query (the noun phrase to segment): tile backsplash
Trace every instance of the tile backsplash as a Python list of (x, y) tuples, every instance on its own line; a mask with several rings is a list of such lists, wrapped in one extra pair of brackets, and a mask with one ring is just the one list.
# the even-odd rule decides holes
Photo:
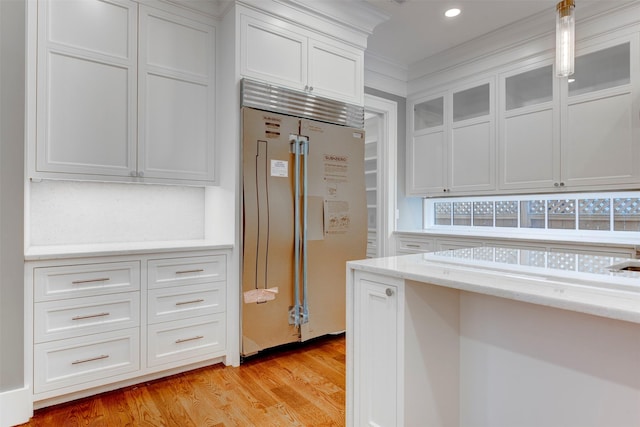
[(30, 196), (28, 200), (29, 229), (27, 234), (30, 246), (126, 242), (188, 240), (204, 238), (205, 192), (204, 188), (197, 187), (64, 181), (43, 181), (30, 183)]

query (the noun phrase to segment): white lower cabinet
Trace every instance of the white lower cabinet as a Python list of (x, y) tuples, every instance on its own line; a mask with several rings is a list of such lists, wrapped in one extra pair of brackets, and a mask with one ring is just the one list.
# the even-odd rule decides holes
[(140, 369), (139, 327), (129, 329), (105, 332), (63, 340), (58, 340), (34, 345), (34, 395), (54, 391), (48, 395), (62, 394), (107, 383), (117, 379), (122, 379)]
[(26, 312), (32, 314), (26, 325), (26, 339), (32, 349), (33, 400), (38, 407), (73, 399), (104, 390), (145, 380), (151, 373), (155, 379), (165, 371), (175, 372), (222, 361), (230, 355), (227, 343), (227, 276), (229, 253), (227, 249), (126, 255), (113, 254), (109, 256), (52, 259), (26, 262), (27, 291)]
[(147, 362), (148, 366), (155, 366), (173, 362), (182, 362), (191, 358), (209, 357), (213, 354), (222, 352), (225, 347), (225, 327), (224, 316), (220, 314), (216, 314), (196, 318), (148, 325), (148, 349)]
[(403, 375), (402, 357), (403, 341), (402, 329), (403, 321), (403, 312), (401, 302), (403, 298), (403, 290), (402, 283), (396, 279), (385, 279), (356, 271), (353, 285), (349, 290), (353, 295), (354, 308), (353, 313), (353, 357), (350, 361), (353, 369), (353, 395), (359, 400), (354, 403), (353, 421), (348, 419), (347, 425), (360, 426), (404, 426), (401, 408), (403, 398), (402, 391), (399, 387), (399, 380)]

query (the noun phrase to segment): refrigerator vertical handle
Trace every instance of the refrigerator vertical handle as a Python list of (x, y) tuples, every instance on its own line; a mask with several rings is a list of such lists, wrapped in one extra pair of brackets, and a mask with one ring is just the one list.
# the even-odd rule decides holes
[(302, 247), (302, 255), (303, 289), (302, 296), (303, 300), (302, 304), (301, 323), (303, 324), (307, 323), (309, 319), (308, 300), (307, 295), (308, 291), (307, 286), (307, 273), (308, 269), (307, 256), (307, 236), (308, 214), (308, 199), (307, 195), (308, 191), (308, 162), (309, 142), (308, 137), (301, 137), (301, 142), (303, 161), (303, 224)]
[(294, 157), (294, 305), (289, 312), (289, 323), (299, 327), (300, 323), (300, 234), (300, 145), (298, 135), (291, 135), (290, 140)]

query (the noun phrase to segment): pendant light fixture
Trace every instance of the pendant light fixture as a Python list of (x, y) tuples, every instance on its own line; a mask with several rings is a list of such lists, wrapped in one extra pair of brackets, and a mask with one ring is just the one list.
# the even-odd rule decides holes
[(574, 74), (574, 58), (575, 36), (575, 18), (574, 14), (575, 0), (562, 0), (557, 4), (556, 9), (557, 13), (556, 18), (556, 74), (560, 77), (566, 77)]

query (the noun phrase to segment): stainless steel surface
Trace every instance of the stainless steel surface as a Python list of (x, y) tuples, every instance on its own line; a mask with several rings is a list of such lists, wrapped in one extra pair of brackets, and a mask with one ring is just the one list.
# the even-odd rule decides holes
[(111, 279), (107, 277), (108, 278), (100, 278), (92, 279), (80, 280), (72, 281), (72, 284), (81, 284), (99, 282), (108, 281)]
[(248, 293), (277, 288), (274, 299), (267, 301), (260, 300), (242, 304), (242, 355), (247, 356), (268, 348), (345, 330), (345, 284), (346, 260), (365, 259), (367, 238), (366, 201), (364, 174), (364, 131), (358, 129), (288, 116), (244, 107), (243, 112), (243, 146), (242, 150), (243, 180), (242, 292)]
[(241, 83), (241, 106), (248, 107), (305, 118), (362, 129), (364, 125), (364, 107), (333, 100), (311, 94), (312, 88), (307, 87), (308, 93), (279, 87), (264, 83), (251, 80), (244, 78)]
[(199, 335), (197, 336), (192, 337), (188, 338), (180, 339), (175, 340), (176, 345), (177, 344), (192, 341), (202, 339), (205, 337), (201, 335)]
[(182, 274), (195, 273), (204, 272), (204, 269), (194, 269), (192, 270), (188, 270), (178, 271), (177, 270), (175, 274)]
[(80, 320), (87, 319), (91, 318), (102, 317), (110, 315), (110, 313), (108, 312), (104, 312), (100, 313), (88, 315), (86, 315), (76, 316), (72, 317), (72, 320)]
[(79, 360), (77, 360), (70, 363), (73, 365), (75, 365), (104, 359), (109, 358), (109, 355), (101, 355), (95, 357)]
[(204, 299), (198, 299), (194, 300), (180, 302), (176, 302), (175, 304), (176, 306), (192, 304), (203, 302), (204, 302)]

